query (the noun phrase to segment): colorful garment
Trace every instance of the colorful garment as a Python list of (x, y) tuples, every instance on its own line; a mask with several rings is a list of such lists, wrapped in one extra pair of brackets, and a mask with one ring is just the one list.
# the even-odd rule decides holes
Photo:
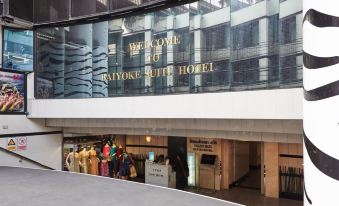
[(106, 144), (103, 149), (103, 154), (106, 160), (110, 160), (110, 153), (111, 147), (110, 146)]
[(109, 172), (108, 165), (107, 161), (103, 160), (101, 163), (100, 172), (101, 172), (101, 176), (108, 177), (109, 176)]

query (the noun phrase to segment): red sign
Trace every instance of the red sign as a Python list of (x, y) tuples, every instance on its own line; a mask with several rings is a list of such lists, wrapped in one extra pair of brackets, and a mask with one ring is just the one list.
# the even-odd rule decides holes
[(26, 150), (27, 148), (27, 137), (17, 137), (17, 150)]

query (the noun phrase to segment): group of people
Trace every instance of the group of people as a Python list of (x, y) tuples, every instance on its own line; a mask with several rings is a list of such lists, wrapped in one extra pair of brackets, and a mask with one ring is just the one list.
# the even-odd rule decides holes
[(110, 144), (108, 141), (103, 147), (101, 151), (97, 151), (93, 146), (81, 147), (78, 151), (74, 151), (71, 149), (66, 158), (65, 163), (67, 170), (73, 172), (78, 172), (87, 174), (98, 175), (106, 177), (118, 178), (125, 179), (136, 177), (136, 170), (134, 165), (134, 161), (128, 153), (124, 151), (121, 145), (118, 146), (114, 143)]

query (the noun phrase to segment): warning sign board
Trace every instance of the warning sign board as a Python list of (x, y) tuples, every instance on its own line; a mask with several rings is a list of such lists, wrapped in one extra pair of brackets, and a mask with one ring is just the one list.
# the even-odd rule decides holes
[(27, 148), (27, 137), (17, 137), (17, 150), (19, 151), (28, 149)]
[(16, 139), (14, 138), (8, 138), (7, 141), (7, 150), (11, 151), (15, 151), (17, 146), (16, 141)]

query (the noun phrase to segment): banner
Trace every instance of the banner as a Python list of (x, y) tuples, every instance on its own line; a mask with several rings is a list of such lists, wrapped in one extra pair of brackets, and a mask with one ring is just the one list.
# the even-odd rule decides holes
[(0, 113), (20, 113), (25, 111), (25, 74), (19, 73), (0, 71)]

